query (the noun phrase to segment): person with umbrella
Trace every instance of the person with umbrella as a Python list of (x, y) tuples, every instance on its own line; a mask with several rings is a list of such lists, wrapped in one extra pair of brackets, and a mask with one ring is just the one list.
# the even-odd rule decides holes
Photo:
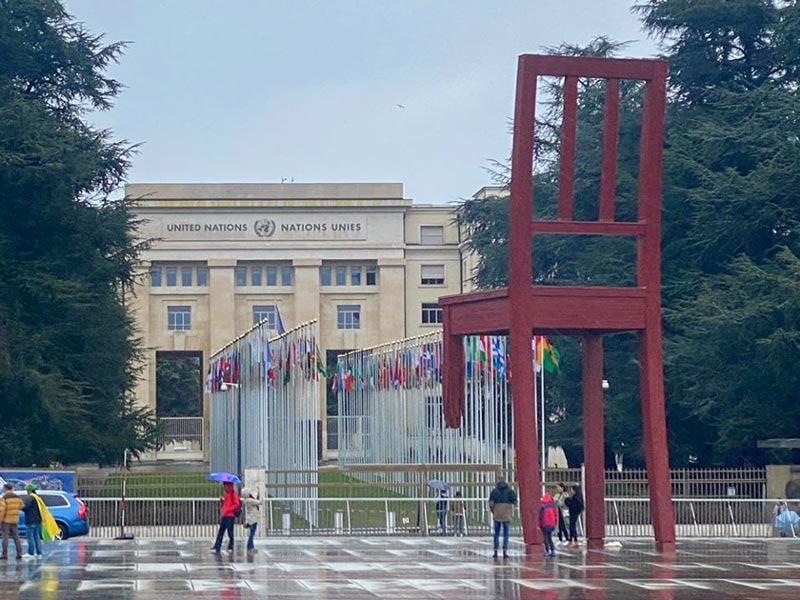
[(786, 509), (778, 513), (775, 517), (775, 529), (781, 537), (797, 537), (797, 531), (800, 526), (800, 517), (796, 511), (790, 510), (787, 505)]
[(227, 550), (232, 553), (234, 546), (234, 528), (235, 518), (241, 514), (241, 501), (235, 489), (233, 484), (241, 481), (237, 476), (226, 473), (213, 473), (207, 478), (214, 481), (221, 481), (223, 484), (223, 495), (220, 501), (220, 523), (218, 533), (212, 551), (216, 553), (220, 553), (223, 539), (226, 531), (229, 539)]
[(447, 495), (450, 485), (438, 479), (433, 479), (428, 482), (428, 485), (439, 492), (439, 496), (435, 506), (438, 522), (443, 536), (447, 534), (447, 518), (448, 504)]

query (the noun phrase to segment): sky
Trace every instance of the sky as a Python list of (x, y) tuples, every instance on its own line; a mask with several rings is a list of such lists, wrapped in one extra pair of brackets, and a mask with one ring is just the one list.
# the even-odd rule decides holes
[(65, 0), (66, 9), (94, 33), (104, 33), (108, 42), (123, 40), (131, 42), (120, 62), (108, 71), (126, 86), (111, 111), (89, 115), (92, 122), (141, 147), (127, 176), (132, 183), (282, 182), (403, 182), (406, 197), (422, 203), (449, 203), (468, 196), (492, 181), (486, 171), (490, 159), (505, 160), (510, 153), (509, 121), (513, 108), (517, 55), (564, 43), (584, 44), (598, 34), (632, 42), (623, 55), (633, 57), (653, 56), (657, 47), (643, 32), (628, 0), (316, 0)]

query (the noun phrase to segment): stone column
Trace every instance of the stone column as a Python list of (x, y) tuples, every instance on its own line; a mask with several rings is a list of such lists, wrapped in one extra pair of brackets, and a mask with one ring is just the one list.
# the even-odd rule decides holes
[(321, 259), (295, 259), (292, 263), (294, 270), (294, 321), (292, 325), (284, 323), (286, 327), (297, 325), (320, 317), (320, 279), (319, 270), (322, 263)]
[[(234, 338), (236, 334), (235, 317), (235, 283), (234, 272), (237, 260), (231, 259), (223, 259), (215, 260), (208, 260), (209, 282), (209, 345), (211, 353), (215, 352)], [(209, 357), (204, 357), (206, 364)]]
[(155, 410), (156, 406), (155, 387), (155, 352), (152, 348), (150, 333), (150, 277), (149, 273), (151, 265), (150, 261), (141, 261), (136, 270), (136, 274), (139, 278), (132, 291), (126, 297), (126, 303), (135, 321), (135, 334), (141, 338), (143, 354), (143, 368), (139, 379), (136, 384), (136, 394), (137, 402), (142, 406)]
[(405, 278), (405, 259), (380, 259), (378, 263), (379, 307), (379, 339), (371, 342), (376, 343), (404, 338), (407, 334), (405, 326), (406, 301)]
[[(292, 324), (284, 322), (286, 328), (316, 319), (318, 323), (318, 328), (321, 350), (324, 358), (327, 347), (319, 321), (320, 317), (320, 278), (319, 271), (322, 263), (322, 259), (294, 259), (292, 263), (294, 271), (294, 293), (293, 297), (294, 320)], [(327, 419), (326, 382), (323, 377), (320, 382), (320, 403), (318, 408), (319, 420), (317, 427), (322, 429), (322, 438), (320, 442), (323, 449), (327, 447)]]
[[(235, 338), (236, 329), (235, 280), (234, 273), (237, 260), (233, 259), (209, 259), (207, 263), (208, 271), (208, 283), (209, 337), (208, 342), (209, 353), (203, 357), (202, 373), (204, 378), (208, 371), (210, 355), (217, 351)], [(205, 379), (204, 382), (203, 404), (204, 426), (204, 460), (208, 461), (210, 433), (209, 429), (210, 421), (210, 395), (205, 392)]]

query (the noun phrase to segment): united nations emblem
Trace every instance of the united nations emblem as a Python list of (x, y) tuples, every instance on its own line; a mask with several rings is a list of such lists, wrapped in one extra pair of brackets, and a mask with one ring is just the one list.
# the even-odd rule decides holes
[(255, 233), (260, 237), (266, 238), (271, 237), (274, 233), (276, 229), (276, 225), (274, 221), (269, 219), (259, 219), (255, 222), (254, 227)]

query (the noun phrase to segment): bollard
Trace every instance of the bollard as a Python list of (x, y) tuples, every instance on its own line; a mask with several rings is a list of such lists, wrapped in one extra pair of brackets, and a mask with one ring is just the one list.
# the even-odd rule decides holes
[(344, 524), (344, 516), (343, 511), (338, 510), (334, 516), (334, 520), (335, 534), (339, 535), (343, 534)]
[(286, 512), (282, 514), (282, 523), (283, 531), (284, 535), (291, 535), (291, 513)]

